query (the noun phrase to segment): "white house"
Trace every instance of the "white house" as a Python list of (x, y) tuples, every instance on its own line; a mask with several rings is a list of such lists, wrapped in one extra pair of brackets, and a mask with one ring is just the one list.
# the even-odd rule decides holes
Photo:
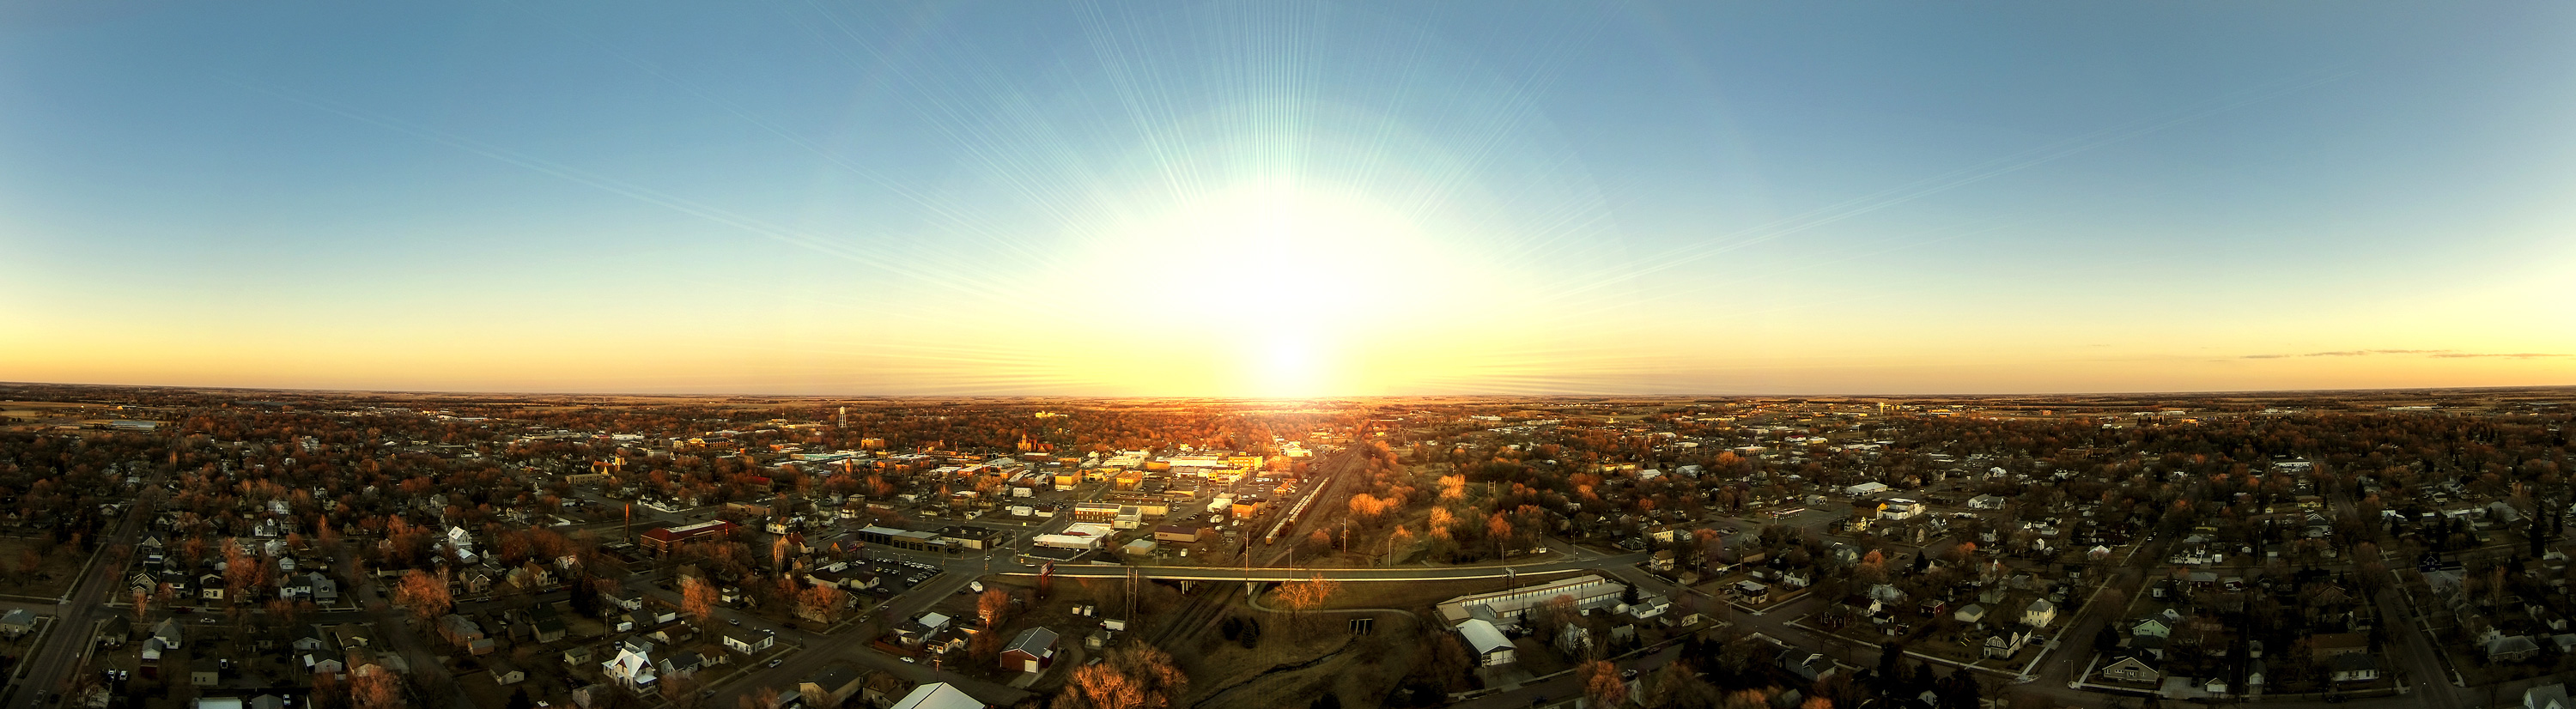
[(2109, 679), (2153, 684), (2159, 679), (2160, 673), (2155, 669), (2136, 657), (2123, 657), (2102, 669), (2103, 676)]
[(1909, 519), (1919, 516), (1924, 512), (1924, 506), (1916, 501), (1903, 498), (1888, 499), (1878, 507), (1878, 516), (1882, 519), (1897, 521)]
[(622, 683), (632, 688), (641, 689), (651, 686), (658, 678), (657, 671), (650, 656), (653, 650), (652, 643), (637, 640), (629, 640), (618, 644), (616, 656), (602, 663), (602, 673), (605, 678)]
[(2379, 671), (2375, 658), (2366, 652), (2335, 655), (2328, 659), (2332, 682), (2366, 682), (2378, 679)]
[(2524, 709), (2576, 709), (2576, 703), (2571, 703), (2564, 683), (2551, 683), (2553, 684), (2535, 686), (2526, 690), (2523, 702)]
[(964, 692), (946, 683), (930, 683), (915, 687), (913, 691), (895, 702), (890, 709), (984, 709), (985, 705)]
[(2136, 623), (2132, 630), (2132, 634), (2136, 636), (2163, 638), (2169, 637), (2171, 632), (2171, 626), (2160, 619), (2150, 617)]
[(745, 654), (749, 654), (770, 648), (774, 645), (774, 636), (766, 634), (728, 633), (722, 637), (722, 643), (729, 649)]
[(2010, 658), (2029, 643), (2033, 636), (2028, 630), (2006, 630), (1989, 636), (1984, 644), (1983, 653), (1986, 658)]

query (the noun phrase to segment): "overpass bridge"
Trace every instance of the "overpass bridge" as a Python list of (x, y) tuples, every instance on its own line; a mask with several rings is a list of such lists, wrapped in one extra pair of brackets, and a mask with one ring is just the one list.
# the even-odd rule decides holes
[[(1415, 568), (1346, 568), (1196, 567), (1063, 564), (1055, 567), (1054, 575), (1061, 578), (1141, 578), (1157, 580), (1192, 581), (1240, 581), (1273, 582), (1301, 581), (1317, 576), (1342, 582), (1405, 582), (1498, 579), (1537, 574), (1610, 570), (1645, 562), (1647, 555), (1639, 553), (1588, 559), (1534, 563)], [(1004, 571), (1003, 576), (1036, 576), (1037, 569)]]

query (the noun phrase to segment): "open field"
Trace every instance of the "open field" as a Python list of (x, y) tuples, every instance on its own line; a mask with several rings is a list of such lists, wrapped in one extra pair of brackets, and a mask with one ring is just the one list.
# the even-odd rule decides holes
[[(73, 549), (23, 537), (0, 537), (0, 567), (6, 567), (7, 573), (0, 573), (0, 594), (45, 598), (58, 597), (69, 589), (87, 558)], [(35, 549), (48, 546), (54, 547), (50, 553), (36, 554)], [(31, 568), (26, 564), (30, 559), (36, 562)]]

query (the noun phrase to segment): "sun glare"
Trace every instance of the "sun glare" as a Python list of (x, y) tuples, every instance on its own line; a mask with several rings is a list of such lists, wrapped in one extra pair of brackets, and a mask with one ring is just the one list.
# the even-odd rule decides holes
[(1100, 266), (1153, 275), (1146, 283), (1098, 288), (1101, 315), (1164, 332), (1202, 332), (1202, 357), (1232, 360), (1202, 362), (1202, 369), (1231, 380), (1225, 388), (1253, 396), (1302, 397), (1340, 393), (1351, 384), (1351, 344), (1418, 310), (1452, 282), (1458, 260), (1445, 254), (1417, 219), (1349, 190), (1282, 179), (1253, 182), (1190, 199), (1109, 229), (1089, 260)]

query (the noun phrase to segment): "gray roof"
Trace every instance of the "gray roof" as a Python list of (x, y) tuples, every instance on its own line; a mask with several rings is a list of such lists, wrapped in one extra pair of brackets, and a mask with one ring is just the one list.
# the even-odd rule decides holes
[(1018, 650), (1034, 656), (1043, 656), (1048, 653), (1058, 638), (1058, 634), (1044, 627), (1036, 627), (1023, 632), (1004, 648), (1003, 652)]

